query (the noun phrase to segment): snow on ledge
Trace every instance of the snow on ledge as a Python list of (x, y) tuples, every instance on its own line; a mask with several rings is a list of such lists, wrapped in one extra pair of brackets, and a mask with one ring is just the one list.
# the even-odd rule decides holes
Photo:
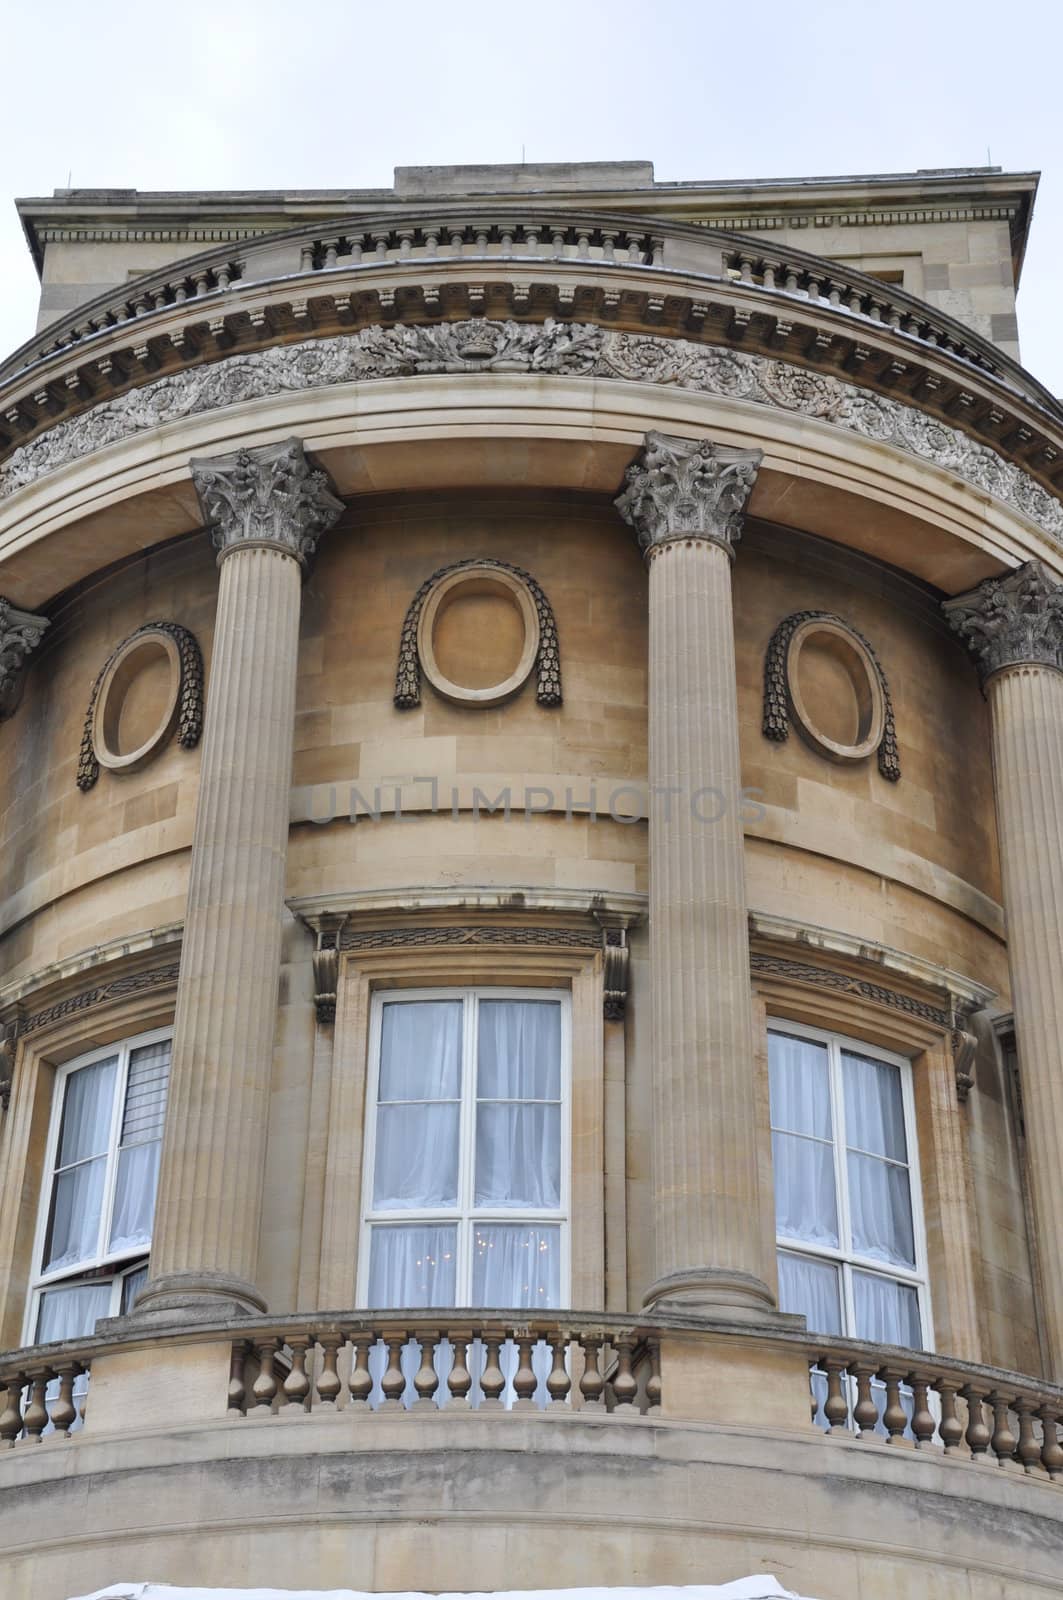
[[(701, 1585), (649, 1587), (606, 1587), (521, 1591), (500, 1591), (483, 1594), (450, 1593), (433, 1596), (415, 1593), (390, 1594), (386, 1600), (813, 1600), (782, 1588), (773, 1576), (761, 1575), (736, 1580), (722, 1585)], [(121, 1582), (74, 1600), (383, 1600), (383, 1596), (350, 1590), (311, 1590), (190, 1588), (143, 1582)]]

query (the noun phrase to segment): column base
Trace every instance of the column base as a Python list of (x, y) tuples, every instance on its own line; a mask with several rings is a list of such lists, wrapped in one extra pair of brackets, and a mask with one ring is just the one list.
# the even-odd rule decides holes
[(169, 1321), (208, 1321), (220, 1318), (256, 1316), (267, 1311), (266, 1301), (252, 1284), (224, 1273), (209, 1272), (177, 1272), (149, 1280), (138, 1296), (131, 1312), (121, 1320), (122, 1324), (159, 1317)]
[(646, 1293), (643, 1303), (645, 1310), (673, 1311), (704, 1316), (713, 1320), (776, 1325), (780, 1327), (804, 1329), (804, 1319), (779, 1312), (773, 1295), (767, 1284), (753, 1275), (729, 1269), (697, 1268), (668, 1274), (656, 1281)]

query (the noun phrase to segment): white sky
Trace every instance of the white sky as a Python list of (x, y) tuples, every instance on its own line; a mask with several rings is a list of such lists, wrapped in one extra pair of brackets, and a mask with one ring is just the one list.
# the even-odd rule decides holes
[(0, 352), (7, 354), (34, 331), (37, 281), (11, 200), (72, 185), (174, 189), (390, 186), (394, 165), (533, 160), (651, 159), (659, 180), (855, 174), (986, 163), (1043, 173), (1018, 307), (1024, 361), (1056, 394), (1063, 394), (1063, 273), (1063, 6), (1055, 0), (753, 0), (538, 0), (519, 5), (480, 0), (186, 0), (170, 6), (127, 0), (0, 0), (5, 133), (0, 143)]

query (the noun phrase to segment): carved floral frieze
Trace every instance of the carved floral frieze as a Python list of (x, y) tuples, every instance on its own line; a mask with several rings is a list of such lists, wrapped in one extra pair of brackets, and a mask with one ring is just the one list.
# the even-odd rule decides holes
[(816, 373), (767, 356), (551, 319), (539, 324), (474, 319), (435, 326), (370, 327), (355, 332), (230, 356), (213, 364), (166, 377), (106, 401), (75, 418), (61, 422), (15, 450), (5, 463), (0, 481), (1, 498), (102, 447), (174, 421), (241, 402), (350, 382), (438, 373), (537, 372), (558, 376), (590, 376), (674, 387), (758, 404), (824, 421), (859, 436), (894, 447), (948, 471), (1022, 515), (1047, 534), (1063, 540), (1063, 502), (989, 446), (912, 406), (833, 376)]

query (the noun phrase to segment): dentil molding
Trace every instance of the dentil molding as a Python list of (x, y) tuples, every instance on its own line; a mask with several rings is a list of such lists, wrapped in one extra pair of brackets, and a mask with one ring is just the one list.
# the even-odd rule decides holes
[(249, 400), (351, 382), (442, 373), (526, 372), (649, 383), (749, 402), (821, 420), (872, 441), (890, 445), (948, 471), (1027, 518), (1040, 530), (1063, 541), (1063, 502), (995, 450), (914, 407), (835, 377), (822, 375), (767, 356), (708, 347), (685, 340), (615, 331), (584, 323), (494, 321), (478, 318), (432, 326), (369, 327), (355, 332), (227, 357), (209, 366), (168, 376), (109, 400), (39, 435), (14, 451), (1, 470), (0, 499), (95, 451), (163, 424)]

